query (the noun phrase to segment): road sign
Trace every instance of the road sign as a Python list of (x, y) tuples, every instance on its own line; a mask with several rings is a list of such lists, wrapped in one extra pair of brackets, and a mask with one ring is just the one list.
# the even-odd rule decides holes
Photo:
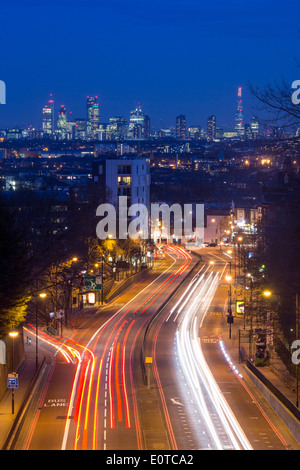
[(240, 300), (236, 301), (236, 313), (238, 313), (243, 314), (245, 310), (244, 309), (244, 301), (238, 301)]
[(18, 374), (14, 373), (10, 374), (8, 374), (8, 387), (9, 389), (13, 389), (18, 388)]
[(88, 290), (101, 290), (102, 288), (102, 280), (101, 276), (92, 276), (86, 275), (84, 278), (84, 287)]

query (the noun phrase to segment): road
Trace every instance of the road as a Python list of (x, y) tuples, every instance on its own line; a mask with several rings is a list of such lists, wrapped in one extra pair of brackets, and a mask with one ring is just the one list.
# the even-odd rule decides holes
[[(279, 421), (274, 412), (260, 402), (253, 392), (253, 388), (239, 370), (240, 364), (233, 364), (225, 346), (224, 333), (228, 339), (228, 326), (222, 310), (227, 306), (228, 286), (224, 278), (229, 269), (228, 256), (213, 249), (201, 251), (205, 263), (194, 276), (171, 301), (153, 326), (153, 330), (149, 334), (149, 348), (154, 359), (153, 369), (164, 411), (171, 449), (256, 450), (285, 450), (292, 447), (285, 436), (291, 436)], [(213, 310), (219, 311), (219, 314), (207, 314)]]
[[(43, 333), (39, 333), (40, 354), (46, 353), (50, 364), (43, 373), (38, 391), (31, 403), (30, 411), (20, 434), (17, 448), (35, 450), (131, 450), (168, 449), (173, 450), (222, 449), (226, 450), (249, 449), (286, 449), (290, 447), (274, 417), (270, 418), (239, 371), (227, 356), (222, 339), (224, 319), (217, 315), (207, 315), (212, 307), (222, 311), (229, 287), (224, 287), (224, 277), (228, 268), (228, 258), (216, 250), (203, 251), (205, 263), (198, 263), (198, 258), (177, 247), (169, 246), (167, 259), (159, 261), (155, 270), (144, 280), (136, 284), (113, 303), (100, 309), (97, 314), (90, 316), (67, 338), (51, 338)], [(143, 362), (146, 356), (152, 360), (147, 376), (150, 380), (148, 388), (143, 380), (140, 354), (144, 343)]]
[(147, 324), (160, 306), (181, 283), (189, 271), (198, 260), (180, 248), (170, 247), (168, 257), (164, 260), (158, 261), (159, 267), (145, 280), (140, 282), (118, 299), (118, 308), (113, 304), (103, 309), (66, 340), (51, 338), (43, 333), (39, 333), (39, 346), (53, 352), (52, 363), (40, 389), (40, 394), (35, 400), (31, 414), (30, 424), (26, 424), (18, 445), (22, 448), (33, 450), (41, 449), (46, 450), (100, 450), (119, 449), (140, 450), (144, 448), (137, 392), (137, 375), (141, 369), (140, 361), (141, 341)]

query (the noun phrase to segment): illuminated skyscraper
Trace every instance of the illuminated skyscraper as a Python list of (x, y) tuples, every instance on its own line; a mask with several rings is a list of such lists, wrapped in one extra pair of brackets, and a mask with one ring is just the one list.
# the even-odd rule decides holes
[(145, 115), (142, 110), (140, 104), (136, 109), (130, 112), (129, 125), (128, 134), (128, 138), (138, 139), (142, 139), (144, 134)]
[(86, 110), (86, 137), (90, 139), (95, 137), (96, 133), (99, 129), (100, 115), (99, 109), (98, 98), (97, 96), (93, 97), (87, 97)]
[(125, 118), (123, 117), (112, 117), (110, 118), (109, 119), (110, 123), (109, 124), (109, 131), (113, 140), (121, 140), (125, 138), (126, 137), (127, 129), (127, 122)]
[(258, 138), (259, 130), (259, 123), (256, 117), (253, 116), (250, 122), (251, 132), (252, 132), (252, 136), (254, 139)]
[(176, 121), (176, 138), (179, 139), (186, 139), (186, 117), (183, 115), (179, 115), (181, 116), (177, 116)]
[(77, 139), (85, 139), (86, 131), (86, 123), (85, 119), (77, 118), (76, 120), (75, 118), (75, 123), (74, 138)]
[(44, 134), (51, 135), (52, 133), (52, 111), (50, 106), (48, 105), (47, 105), (43, 107), (43, 118), (42, 126)]
[(150, 117), (147, 115), (145, 115), (144, 122), (144, 139), (149, 139), (151, 134), (151, 132)]
[(62, 105), (59, 112), (58, 116), (57, 125), (57, 130), (60, 138), (62, 139), (66, 139), (68, 131), (67, 116), (66, 108)]
[(216, 116), (213, 115), (209, 117), (207, 123), (207, 139), (208, 141), (212, 141), (215, 139), (216, 135)]
[(235, 118), (235, 133), (236, 131), (238, 137), (240, 137), (244, 135), (244, 126), (243, 113), (242, 94), (242, 89), (240, 86), (238, 89), (237, 104), (237, 108)]
[(54, 102), (51, 94), (51, 97), (48, 102), (48, 103), (43, 109), (43, 121), (42, 125), (43, 131), (45, 134), (49, 135), (53, 134), (54, 130)]

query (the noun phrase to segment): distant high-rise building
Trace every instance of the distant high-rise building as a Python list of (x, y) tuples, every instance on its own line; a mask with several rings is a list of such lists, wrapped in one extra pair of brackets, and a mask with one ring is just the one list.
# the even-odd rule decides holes
[(244, 128), (244, 134), (246, 139), (253, 139), (253, 133), (252, 135), (251, 125), (247, 123), (245, 123)]
[(130, 112), (129, 126), (128, 131), (128, 136), (129, 138), (138, 139), (142, 139), (144, 134), (145, 115), (142, 110), (140, 105), (136, 107), (136, 109)]
[(209, 117), (207, 121), (207, 139), (208, 141), (212, 141), (215, 139), (216, 135), (216, 117), (217, 116), (213, 115)]
[(178, 115), (176, 119), (176, 138), (179, 139), (186, 139), (186, 119), (185, 115)]
[(123, 117), (113, 117), (109, 118), (109, 132), (111, 136), (112, 139), (116, 140), (120, 140), (125, 139), (127, 131), (127, 122), (125, 118)]
[(50, 106), (48, 105), (47, 105), (43, 107), (43, 118), (42, 127), (44, 134), (52, 135), (52, 110)]
[(54, 102), (51, 94), (51, 98), (49, 100), (47, 105), (43, 107), (43, 118), (42, 127), (44, 134), (50, 135), (53, 134), (54, 130)]
[(66, 139), (67, 137), (68, 129), (67, 118), (67, 114), (66, 109), (64, 105), (61, 105), (61, 107), (58, 114), (57, 126), (57, 130), (60, 138), (62, 139)]
[(200, 126), (190, 126), (188, 129), (188, 134), (189, 138), (193, 140), (194, 139), (198, 139), (200, 138), (200, 134), (201, 130)]
[(51, 107), (52, 113), (51, 112), (52, 116), (52, 132), (53, 134), (55, 129), (55, 125), (54, 108), (54, 101), (51, 93), (49, 101), (49, 106)]
[(147, 115), (145, 115), (144, 122), (144, 139), (149, 139), (151, 134), (150, 117)]
[(239, 87), (238, 90), (237, 102), (237, 106), (235, 118), (235, 133), (236, 131), (238, 137), (242, 137), (243, 136), (245, 131), (244, 126), (243, 113), (242, 94), (242, 87)]
[(253, 140), (254, 138), (255, 140), (258, 136), (259, 132), (259, 123), (256, 117), (252, 117), (251, 121), (250, 122), (250, 126)]
[(85, 119), (80, 118), (76, 118), (75, 121), (74, 138), (78, 140), (82, 140), (85, 139), (86, 131), (86, 123)]
[(98, 100), (98, 96), (92, 97), (87, 96), (86, 109), (86, 137), (90, 139), (94, 138), (99, 128), (100, 116)]

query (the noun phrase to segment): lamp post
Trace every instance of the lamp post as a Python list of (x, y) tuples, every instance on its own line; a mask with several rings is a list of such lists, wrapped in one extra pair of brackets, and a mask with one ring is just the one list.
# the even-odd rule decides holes
[(249, 272), (247, 276), (250, 278), (250, 360), (253, 361), (253, 278), (251, 274)]
[[(14, 369), (14, 338), (18, 336), (18, 332), (16, 331), (11, 331), (9, 334), (9, 335), (12, 339), (12, 374), (15, 374)], [(14, 388), (12, 388), (12, 414), (14, 414)]]
[(103, 283), (104, 279), (104, 256), (102, 256), (101, 271), (101, 283), (102, 281), (101, 290), (101, 304), (103, 307), (104, 301), (104, 281)]
[(239, 236), (238, 239), (238, 276), (240, 276), (241, 258), (241, 252), (240, 245), (243, 240), (243, 237)]
[[(266, 345), (268, 353), (271, 353), (270, 352), (269, 349), (271, 349), (271, 345), (272, 347), (274, 342), (273, 336), (274, 332), (274, 328), (271, 328), (271, 334), (268, 333), (268, 316), (270, 320), (271, 323), (271, 315), (270, 311), (269, 314), (267, 311), (266, 326)], [(268, 290), (264, 290), (263, 293), (263, 294), (266, 298), (270, 298), (273, 295), (279, 295)], [(270, 354), (269, 354), (269, 358), (270, 356)]]
[(231, 326), (233, 323), (233, 319), (231, 303), (231, 299), (232, 295), (231, 286), (232, 277), (231, 275), (227, 275), (226, 277), (226, 281), (229, 283), (228, 300), (228, 311), (227, 322), (229, 325), (229, 339), (231, 339)]
[(36, 369), (38, 369), (38, 304), (39, 300), (41, 300), (45, 298), (47, 294), (45, 293), (40, 293), (37, 298), (36, 301)]

